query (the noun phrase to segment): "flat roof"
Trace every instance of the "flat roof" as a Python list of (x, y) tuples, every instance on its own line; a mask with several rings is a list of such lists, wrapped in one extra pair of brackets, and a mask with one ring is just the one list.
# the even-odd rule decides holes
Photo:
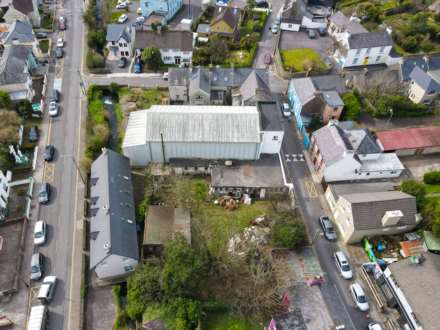
[(280, 166), (278, 155), (263, 155), (259, 160), (253, 161), (244, 161), (238, 162), (232, 166), (222, 166), (214, 167), (211, 172), (211, 185), (214, 187), (234, 187), (257, 188), (279, 188), (284, 187), (284, 182)]
[(430, 126), (426, 127), (402, 128), (377, 132), (376, 134), (380, 141), (385, 151), (389, 151), (411, 149), (415, 149), (440, 146), (440, 126)]
[(384, 182), (377, 182), (355, 183), (347, 183), (333, 184), (329, 184), (329, 188), (333, 193), (336, 196), (348, 194), (363, 193), (371, 193), (387, 191), (393, 191), (397, 189), (394, 189), (400, 185), (391, 181), (386, 181)]
[(371, 171), (371, 172), (396, 170), (404, 170), (404, 167), (395, 153), (382, 153), (377, 160), (373, 160), (369, 161), (365, 160), (362, 161), (362, 165), (360, 170), (363, 172), (367, 172)]
[(283, 131), (280, 118), (281, 112), (276, 102), (258, 102), (258, 110), (260, 111), (261, 125), (263, 131)]
[(422, 255), (426, 258), (422, 263), (418, 264), (412, 263), (410, 257), (397, 262), (393, 263), (388, 266), (397, 284), (402, 291), (409, 303), (417, 319), (424, 329), (438, 329), (439, 324), (438, 315), (440, 308), (440, 300), (437, 288), (440, 287), (440, 255), (434, 254), (429, 252)]

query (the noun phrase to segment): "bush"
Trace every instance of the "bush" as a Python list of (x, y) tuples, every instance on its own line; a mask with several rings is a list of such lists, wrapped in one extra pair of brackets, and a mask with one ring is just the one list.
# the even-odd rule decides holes
[(306, 233), (304, 224), (300, 219), (294, 218), (290, 215), (286, 214), (283, 217), (276, 219), (272, 228), (272, 241), (275, 246), (280, 247), (292, 249), (301, 245), (305, 243), (306, 239)]
[(13, 109), (13, 105), (9, 95), (6, 91), (0, 90), (0, 109), (11, 110)]
[(408, 52), (414, 52), (418, 47), (418, 42), (415, 36), (408, 36), (402, 39), (404, 40), (401, 41), (401, 45), (404, 50)]
[(379, 97), (379, 99), (374, 101), (372, 100), (376, 108), (373, 113), (374, 117), (382, 118), (386, 118), (390, 116), (390, 109), (394, 110), (393, 111), (393, 118), (410, 117), (416, 117), (423, 116), (427, 114), (427, 109), (426, 105), (420, 104), (416, 104), (412, 102), (406, 97), (402, 95), (386, 95)]
[(415, 197), (416, 197), (416, 203), (419, 210), (423, 209), (422, 208), (425, 203), (426, 190), (425, 185), (414, 180), (406, 180), (401, 184), (400, 189), (402, 191)]
[(359, 117), (361, 110), (361, 104), (358, 98), (353, 91), (342, 95), (342, 99), (344, 103), (344, 107), (343, 118), (346, 120), (353, 120), (355, 121), (359, 119)]
[(159, 68), (162, 63), (162, 60), (160, 50), (156, 47), (146, 47), (142, 52), (141, 56), (143, 63), (145, 63), (149, 69), (154, 70), (160, 69)]
[(431, 171), (433, 172), (428, 172), (424, 174), (423, 180), (425, 184), (432, 184), (430, 185), (440, 184), (440, 171)]
[(105, 58), (100, 54), (95, 51), (89, 49), (86, 56), (86, 64), (89, 69), (102, 68), (106, 67), (105, 66)]
[(26, 99), (24, 100), (20, 100), (16, 105), (15, 109), (18, 114), (23, 118), (26, 119), (30, 117), (32, 112), (32, 105), (30, 101)]

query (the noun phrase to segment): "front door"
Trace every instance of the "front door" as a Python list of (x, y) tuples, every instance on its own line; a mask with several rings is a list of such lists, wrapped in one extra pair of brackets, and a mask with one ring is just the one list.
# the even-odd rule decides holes
[(176, 56), (175, 59), (175, 63), (176, 65), (180, 65), (181, 63), (181, 57), (180, 56)]

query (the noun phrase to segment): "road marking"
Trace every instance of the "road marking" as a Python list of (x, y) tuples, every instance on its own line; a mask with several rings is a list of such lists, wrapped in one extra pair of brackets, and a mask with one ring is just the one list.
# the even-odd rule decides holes
[(304, 156), (301, 152), (300, 154), (285, 154), (286, 163), (287, 162), (304, 162)]
[(53, 163), (49, 163), (44, 166), (43, 180), (45, 182), (52, 183), (54, 180), (55, 164)]
[(318, 197), (318, 193), (317, 193), (315, 185), (313, 181), (307, 180), (305, 181), (304, 182), (305, 186), (310, 198), (314, 198)]

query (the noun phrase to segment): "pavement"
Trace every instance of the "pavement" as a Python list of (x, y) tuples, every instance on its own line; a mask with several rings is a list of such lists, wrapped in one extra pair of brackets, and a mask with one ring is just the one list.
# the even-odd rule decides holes
[(86, 321), (86, 330), (108, 330), (113, 328), (114, 320), (116, 316), (116, 309), (115, 300), (112, 291), (112, 286), (107, 286), (103, 287), (94, 287), (89, 289), (87, 300)]

